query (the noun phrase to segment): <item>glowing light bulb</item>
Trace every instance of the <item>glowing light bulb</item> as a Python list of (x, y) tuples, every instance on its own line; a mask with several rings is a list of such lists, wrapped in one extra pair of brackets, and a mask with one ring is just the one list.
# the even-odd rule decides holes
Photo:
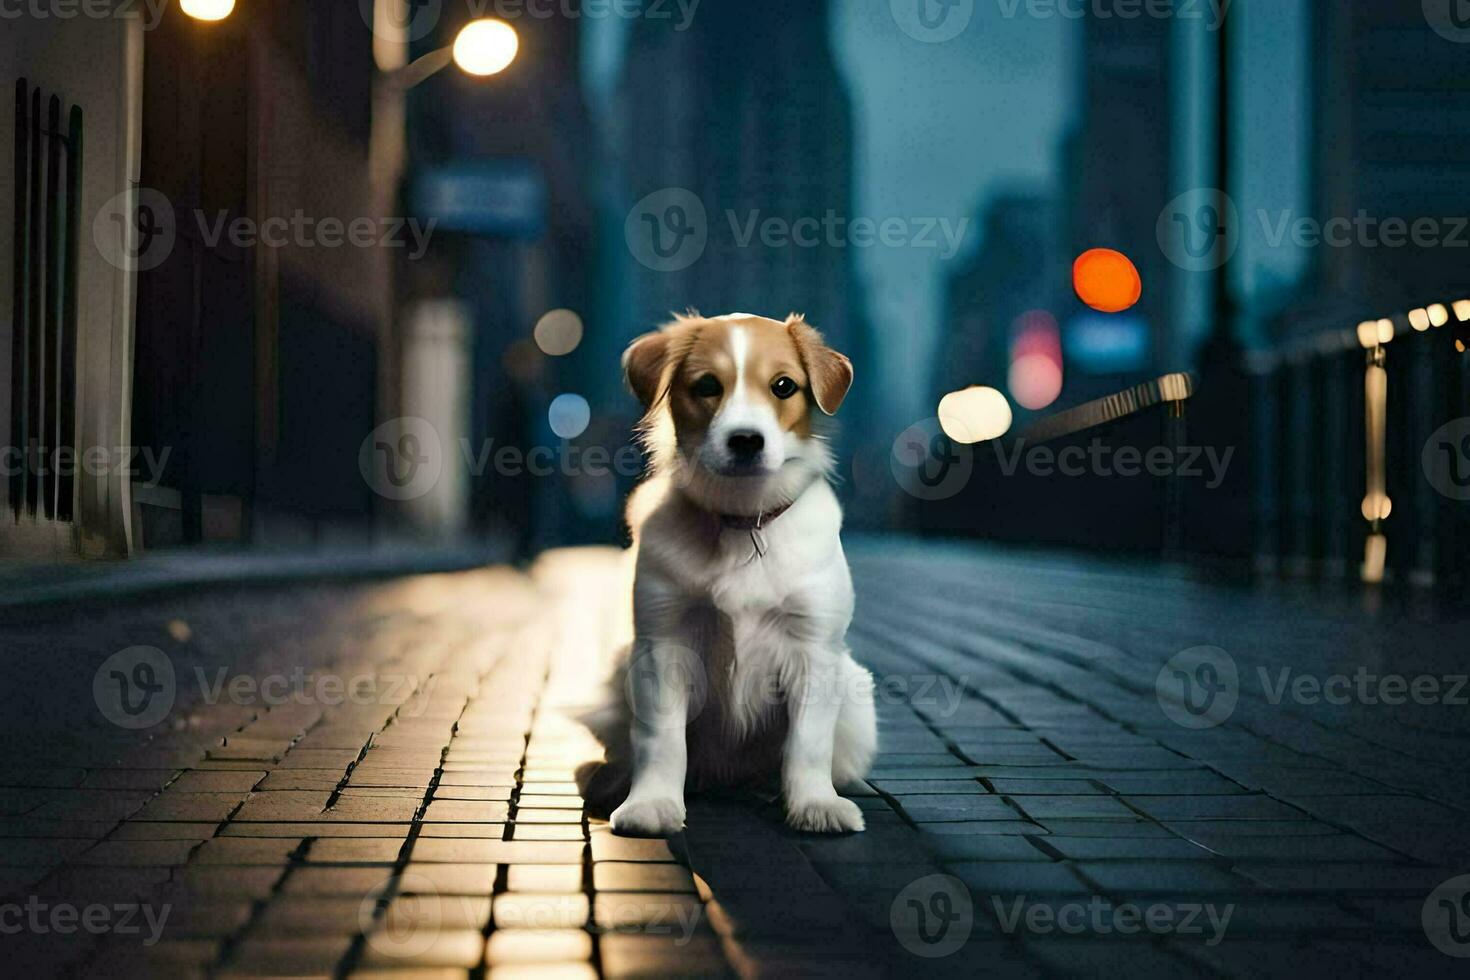
[(960, 444), (972, 444), (999, 438), (1009, 430), (1014, 415), (1003, 393), (992, 388), (976, 386), (948, 394), (940, 401), (937, 412), (941, 428), (948, 437)]
[(517, 32), (506, 22), (491, 18), (483, 18), (471, 22), (460, 31), (453, 45), (453, 57), (456, 64), (466, 73), (477, 76), (493, 75), (505, 69), (515, 58), (518, 52), (519, 42)]
[(231, 14), (235, 6), (235, 0), (181, 0), (180, 7), (185, 14), (198, 20), (211, 22), (223, 20)]

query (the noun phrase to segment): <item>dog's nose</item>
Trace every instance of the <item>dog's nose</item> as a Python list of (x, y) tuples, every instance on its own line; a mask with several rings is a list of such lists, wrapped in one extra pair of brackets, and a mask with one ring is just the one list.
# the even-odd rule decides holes
[(727, 445), (735, 461), (748, 463), (754, 460), (764, 447), (764, 437), (760, 432), (753, 430), (739, 430), (728, 436)]

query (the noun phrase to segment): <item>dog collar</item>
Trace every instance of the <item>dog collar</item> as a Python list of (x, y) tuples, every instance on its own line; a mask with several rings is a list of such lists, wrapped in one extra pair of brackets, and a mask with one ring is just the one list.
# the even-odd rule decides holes
[(790, 509), (793, 503), (786, 503), (777, 508), (754, 515), (745, 515), (723, 514), (718, 515), (722, 528), (732, 530), (759, 531)]

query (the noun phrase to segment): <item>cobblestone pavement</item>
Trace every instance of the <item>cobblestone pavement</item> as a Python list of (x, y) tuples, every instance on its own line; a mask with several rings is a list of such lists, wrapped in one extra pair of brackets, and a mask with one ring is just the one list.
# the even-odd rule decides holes
[(583, 813), (571, 772), (598, 751), (568, 713), (587, 698), (608, 650), (625, 631), (615, 557), (600, 550), (551, 554), (528, 573), (492, 570), (352, 585), (235, 589), (7, 612), (0, 633), (7, 672), (0, 799), (0, 953), (16, 975), (526, 977), (794, 975), (1464, 976), (1470, 939), (1470, 856), (1465, 623), (1428, 609), (1371, 606), (1367, 597), (1234, 591), (1153, 572), (945, 547), (869, 543), (852, 549), (860, 602), (852, 648), (877, 674), (883, 751), (860, 802), (870, 828), (860, 836), (818, 837), (787, 831), (773, 799), (693, 800), (687, 832), (668, 842), (617, 839)]

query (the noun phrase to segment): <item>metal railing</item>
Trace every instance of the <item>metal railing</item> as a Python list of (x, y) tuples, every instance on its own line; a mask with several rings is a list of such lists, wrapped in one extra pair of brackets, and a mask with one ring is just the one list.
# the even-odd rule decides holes
[(9, 503), (15, 521), (24, 516), (71, 522), (75, 494), (77, 402), (77, 280), (79, 205), (82, 164), (82, 112), (74, 106), (63, 116), (61, 99), (54, 94), (43, 102), (42, 93), (23, 78), (16, 83), (15, 102), (13, 325), (11, 359), (11, 407)]

